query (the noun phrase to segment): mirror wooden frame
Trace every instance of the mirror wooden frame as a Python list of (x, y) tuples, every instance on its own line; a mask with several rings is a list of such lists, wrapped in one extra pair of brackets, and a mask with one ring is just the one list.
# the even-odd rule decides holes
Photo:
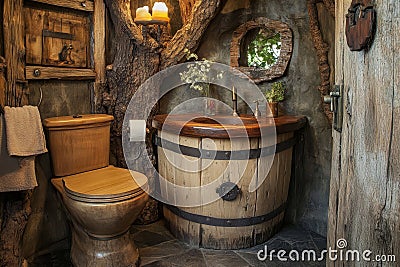
[[(256, 83), (259, 83), (277, 78), (283, 75), (286, 70), (292, 54), (292, 40), (293, 38), (291, 29), (287, 24), (280, 21), (272, 20), (262, 17), (261, 17), (254, 20), (244, 23), (235, 30), (232, 37), (230, 53), (230, 66), (235, 68), (244, 73)], [(280, 55), (276, 63), (268, 69), (240, 66), (239, 62), (242, 40), (250, 30), (254, 29), (257, 28), (266, 28), (280, 34), (281, 42), (281, 48)]]

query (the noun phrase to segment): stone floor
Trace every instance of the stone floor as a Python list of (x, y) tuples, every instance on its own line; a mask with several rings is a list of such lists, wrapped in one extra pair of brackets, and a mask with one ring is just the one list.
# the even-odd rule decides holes
[[(231, 267), (258, 266), (300, 266), (325, 266), (325, 262), (309, 262), (305, 261), (287, 262), (279, 261), (275, 254), (272, 261), (268, 258), (265, 262), (257, 259), (257, 252), (262, 249), (267, 245), (269, 251), (274, 250), (284, 250), (288, 252), (292, 250), (297, 250), (300, 254), (304, 250), (315, 250), (318, 258), (319, 252), (326, 248), (326, 239), (319, 235), (305, 230), (297, 226), (290, 225), (284, 227), (280, 232), (265, 243), (252, 248), (239, 250), (216, 250), (193, 248), (175, 239), (165, 226), (164, 220), (153, 224), (144, 226), (133, 226), (131, 232), (136, 244), (139, 248), (141, 257), (141, 266), (168, 267), (190, 266), (199, 267), (203, 266), (208, 267), (219, 267), (227, 266)], [(39, 267), (67, 267), (72, 266), (69, 259), (69, 251), (59, 249), (36, 258), (30, 262), (29, 266)]]

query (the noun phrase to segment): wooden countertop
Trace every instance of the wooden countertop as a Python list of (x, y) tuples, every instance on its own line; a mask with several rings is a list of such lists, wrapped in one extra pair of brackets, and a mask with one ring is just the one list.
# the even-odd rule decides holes
[(154, 128), (171, 133), (192, 137), (203, 137), (227, 139), (235, 137), (260, 137), (261, 135), (267, 135), (273, 133), (275, 125), (277, 135), (278, 134), (292, 132), (304, 127), (306, 120), (306, 116), (281, 116), (277, 118), (269, 118), (261, 116), (258, 120), (253, 115), (242, 115), (239, 117), (235, 117), (227, 115), (218, 115), (206, 117), (200, 114), (176, 114), (172, 115), (168, 114), (163, 114), (161, 115), (156, 115), (152, 123)]

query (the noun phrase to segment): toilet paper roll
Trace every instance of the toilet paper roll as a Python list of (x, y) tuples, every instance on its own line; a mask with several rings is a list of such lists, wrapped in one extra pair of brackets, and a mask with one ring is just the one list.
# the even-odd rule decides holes
[(131, 142), (136, 141), (145, 141), (146, 133), (146, 121), (144, 120), (130, 120), (129, 123), (129, 128), (130, 132), (129, 134), (130, 140)]

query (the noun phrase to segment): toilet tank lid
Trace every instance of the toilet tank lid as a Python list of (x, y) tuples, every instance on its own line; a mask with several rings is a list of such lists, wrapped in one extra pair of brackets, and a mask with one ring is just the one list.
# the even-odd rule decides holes
[(94, 124), (108, 122), (112, 121), (114, 119), (113, 116), (105, 114), (85, 114), (83, 115), (65, 116), (48, 118), (44, 120), (44, 126), (48, 128), (64, 127), (79, 126), (89, 125)]

